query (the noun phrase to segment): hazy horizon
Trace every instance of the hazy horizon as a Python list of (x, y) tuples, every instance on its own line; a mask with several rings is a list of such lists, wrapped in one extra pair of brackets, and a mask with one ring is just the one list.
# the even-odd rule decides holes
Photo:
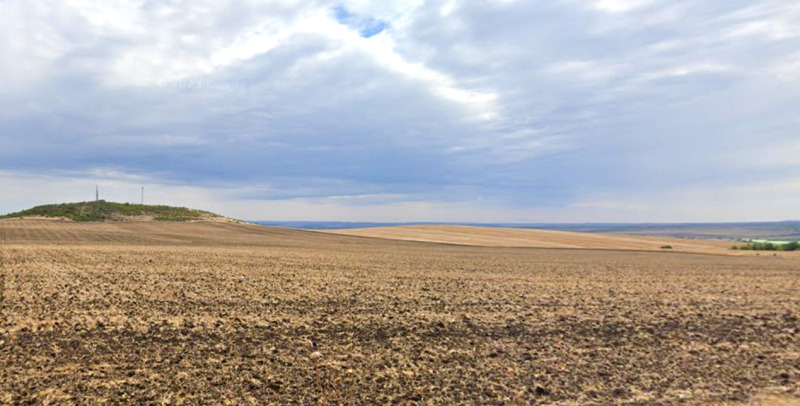
[(197, 207), (232, 217), (257, 221), (303, 221), (491, 223), (697, 223), (788, 221), (800, 218), (800, 5), (778, 0), (738, 1), (618, 0), (531, 2), (501, 0), (465, 2), (354, 1), (195, 2), (174, 4), (132, 0), (108, 3), (7, 0), (0, 2), (0, 204), (2, 214), (41, 204), (93, 200), (96, 184), (105, 200), (137, 203), (145, 186), (145, 203)]

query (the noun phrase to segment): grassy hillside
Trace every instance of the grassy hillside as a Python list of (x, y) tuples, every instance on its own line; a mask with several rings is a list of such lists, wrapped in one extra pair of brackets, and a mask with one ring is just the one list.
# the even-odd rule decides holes
[(222, 218), (219, 215), (205, 211), (180, 207), (176, 207), (161, 205), (147, 205), (109, 202), (101, 200), (99, 201), (55, 204), (38, 206), (22, 211), (1, 216), (0, 219), (27, 217), (39, 217), (66, 218), (76, 221), (107, 221), (124, 220), (131, 217), (146, 216), (158, 221), (187, 221), (214, 218)]

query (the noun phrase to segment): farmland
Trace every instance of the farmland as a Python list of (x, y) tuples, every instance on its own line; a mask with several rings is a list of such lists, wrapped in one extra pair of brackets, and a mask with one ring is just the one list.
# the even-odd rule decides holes
[(0, 404), (85, 404), (98, 403), (191, 404), (699, 404), (796, 403), (800, 385), (800, 261), (790, 257), (744, 257), (633, 250), (484, 247), (402, 241), (224, 223), (159, 223), (151, 222), (83, 223), (48, 220), (0, 220), (0, 266), (2, 289), (0, 328)]
[[(709, 240), (594, 233), (571, 232), (565, 231), (445, 225), (410, 225), (412, 226), (378, 227), (327, 231), (336, 234), (371, 237), (398, 240), (431, 242), (463, 245), (507, 247), (554, 248), (579, 249), (601, 249), (662, 251), (666, 249), (679, 252), (721, 255), (762, 255), (758, 252), (733, 250), (732, 247), (740, 248), (745, 247), (745, 243)], [(800, 257), (799, 253), (782, 252), (775, 255)]]

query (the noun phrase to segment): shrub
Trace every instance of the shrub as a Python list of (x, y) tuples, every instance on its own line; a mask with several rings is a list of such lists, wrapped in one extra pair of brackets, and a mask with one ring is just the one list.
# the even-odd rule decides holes
[(733, 249), (747, 250), (764, 251), (795, 251), (800, 250), (800, 242), (794, 241), (784, 244), (780, 243), (764, 242), (753, 242), (745, 246), (737, 247), (739, 248), (733, 247)]

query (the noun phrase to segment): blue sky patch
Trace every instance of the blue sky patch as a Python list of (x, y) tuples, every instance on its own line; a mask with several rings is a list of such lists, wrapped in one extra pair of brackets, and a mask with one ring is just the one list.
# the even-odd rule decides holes
[(346, 25), (350, 28), (357, 29), (360, 35), (365, 38), (370, 38), (382, 32), (388, 28), (388, 24), (384, 21), (370, 17), (359, 16), (342, 5), (339, 5), (333, 8), (333, 13), (336, 20), (340, 23)]
[(363, 38), (369, 38), (380, 33), (385, 30), (388, 26), (386, 23), (380, 20), (370, 18), (363, 21), (360, 28), (359, 32)]
[(352, 20), (355, 16), (355, 15), (342, 5), (338, 5), (333, 8), (334, 15), (337, 21), (342, 24), (349, 25)]

